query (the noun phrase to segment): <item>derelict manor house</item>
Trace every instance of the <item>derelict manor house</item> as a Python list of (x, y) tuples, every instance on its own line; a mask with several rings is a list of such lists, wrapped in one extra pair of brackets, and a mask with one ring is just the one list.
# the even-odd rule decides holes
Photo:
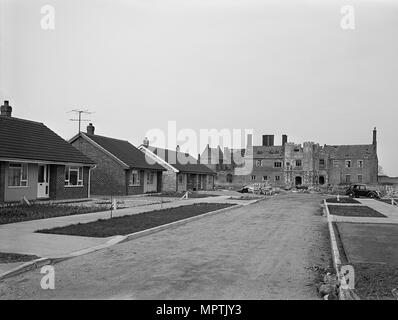
[[(240, 185), (252, 183), (264, 183), (279, 187), (308, 186), (320, 186), (358, 183), (375, 184), (378, 180), (377, 132), (375, 127), (373, 133), (373, 139), (371, 144), (351, 145), (322, 145), (312, 142), (305, 142), (301, 145), (288, 141), (287, 135), (282, 135), (282, 145), (274, 145), (274, 135), (262, 135), (262, 146), (253, 146), (252, 135), (248, 135), (246, 149), (239, 151), (243, 160), (241, 164), (237, 164), (232, 161), (225, 162), (227, 158), (220, 148), (206, 148), (201, 156), (202, 160), (217, 173), (216, 185)], [(249, 168), (246, 174), (236, 174), (236, 169), (242, 167)]]

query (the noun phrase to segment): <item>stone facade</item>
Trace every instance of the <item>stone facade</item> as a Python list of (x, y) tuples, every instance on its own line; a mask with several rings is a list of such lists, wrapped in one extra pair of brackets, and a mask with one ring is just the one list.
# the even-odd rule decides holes
[(311, 142), (305, 142), (301, 144), (296, 144), (292, 142), (287, 142), (287, 135), (283, 136), (282, 146), (273, 146), (274, 139), (268, 135), (263, 137), (263, 142), (267, 145), (253, 146), (251, 134), (248, 138), (248, 142), (244, 154), (244, 167), (247, 172), (237, 174), (238, 169), (242, 172), (240, 167), (230, 163), (232, 167), (227, 174), (232, 175), (226, 182), (224, 178), (226, 173), (216, 165), (217, 159), (210, 164), (221, 178), (217, 178), (216, 185), (221, 186), (239, 186), (252, 183), (265, 183), (277, 187), (288, 188), (298, 186), (321, 186), (357, 183), (376, 184), (378, 180), (378, 166), (376, 128), (373, 132), (373, 139), (372, 144), (356, 145), (327, 145), (321, 146), (317, 143)]

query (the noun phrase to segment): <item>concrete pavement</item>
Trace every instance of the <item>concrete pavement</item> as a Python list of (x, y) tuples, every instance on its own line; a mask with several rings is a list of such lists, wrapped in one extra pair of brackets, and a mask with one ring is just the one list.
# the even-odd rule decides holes
[(73, 259), (61, 262), (55, 265), (55, 290), (41, 290), (40, 285), (41, 274), (37, 269), (0, 282), (0, 298), (5, 299), (15, 298), (30, 299), (86, 299), (90, 298), (107, 299), (318, 299), (315, 282), (319, 281), (317, 274), (310, 270), (315, 265), (328, 266), (330, 261), (329, 244), (326, 221), (321, 215), (319, 204), (323, 196), (315, 194), (295, 194), (287, 193), (261, 202), (194, 221), (188, 224), (113, 246), (107, 249)]
[[(41, 257), (53, 257), (64, 256), (77, 251), (104, 244), (114, 237), (104, 238), (99, 238), (48, 234), (34, 233), (38, 230), (65, 226), (80, 223), (85, 223), (102, 219), (110, 219), (110, 211), (101, 212), (44, 219), (8, 224), (0, 225), (0, 252), (16, 253), (34, 255)], [(153, 204), (149, 205), (123, 209), (113, 211), (113, 217), (137, 214), (163, 208), (168, 208), (181, 206), (204, 202), (234, 203), (247, 204), (251, 201), (233, 200), (229, 200), (229, 196), (214, 197), (180, 200), (172, 202), (160, 204)], [(16, 266), (13, 264), (0, 264), (0, 274)]]

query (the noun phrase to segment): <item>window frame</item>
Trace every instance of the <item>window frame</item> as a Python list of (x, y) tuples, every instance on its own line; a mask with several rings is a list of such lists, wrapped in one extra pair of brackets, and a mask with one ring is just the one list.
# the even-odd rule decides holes
[[(130, 174), (129, 185), (130, 186), (134, 187), (139, 186), (141, 185), (140, 172), (139, 170), (131, 170)], [(133, 176), (136, 175), (137, 177), (136, 181), (137, 182), (133, 183)]]
[(282, 162), (280, 161), (275, 161), (274, 164), (274, 168), (282, 168)]
[(275, 175), (274, 180), (276, 181), (280, 181), (280, 176), (279, 175)]
[[(65, 166), (64, 181), (64, 186), (67, 187), (84, 187), (84, 167), (82, 166)], [(77, 183), (76, 185), (70, 184), (70, 173), (72, 172), (77, 172)], [(68, 176), (66, 176), (67, 174), (68, 172)]]
[(345, 177), (345, 183), (351, 183), (351, 175), (350, 174), (346, 174)]
[(350, 160), (345, 160), (345, 167), (347, 168), (351, 168), (352, 166), (352, 161)]
[(362, 160), (357, 160), (357, 167), (362, 169), (364, 165), (364, 161)]
[[(302, 167), (302, 160), (300, 159), (296, 159), (295, 162), (295, 167)], [(297, 164), (300, 163), (300, 165)]]
[(268, 176), (264, 175), (263, 177), (262, 175), (262, 181), (268, 181)]
[(251, 181), (256, 181), (256, 175), (251, 175)]
[(359, 174), (357, 175), (358, 183), (363, 183), (363, 175), (362, 174)]
[[(29, 187), (29, 165), (28, 163), (24, 163), (10, 162), (8, 168), (8, 179), (7, 184), (8, 188), (25, 188)], [(9, 174), (11, 173), (11, 168), (16, 169), (19, 167), (20, 172), (19, 175), (19, 185), (10, 185), (10, 177), (14, 175)], [(24, 172), (27, 179), (23, 179), (24, 175)], [(25, 171), (24, 170), (25, 167)]]

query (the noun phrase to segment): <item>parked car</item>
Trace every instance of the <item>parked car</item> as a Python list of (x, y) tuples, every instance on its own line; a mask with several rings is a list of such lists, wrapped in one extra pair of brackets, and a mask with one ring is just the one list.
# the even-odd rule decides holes
[(367, 185), (363, 184), (352, 184), (346, 191), (346, 195), (350, 196), (351, 197), (357, 197), (355, 198), (361, 197), (376, 198), (380, 198), (380, 196), (378, 192), (374, 190), (370, 190)]
[(247, 186), (243, 186), (240, 190), (239, 188), (238, 192), (243, 193), (253, 193), (254, 191), (254, 186), (252, 185), (245, 185)]

